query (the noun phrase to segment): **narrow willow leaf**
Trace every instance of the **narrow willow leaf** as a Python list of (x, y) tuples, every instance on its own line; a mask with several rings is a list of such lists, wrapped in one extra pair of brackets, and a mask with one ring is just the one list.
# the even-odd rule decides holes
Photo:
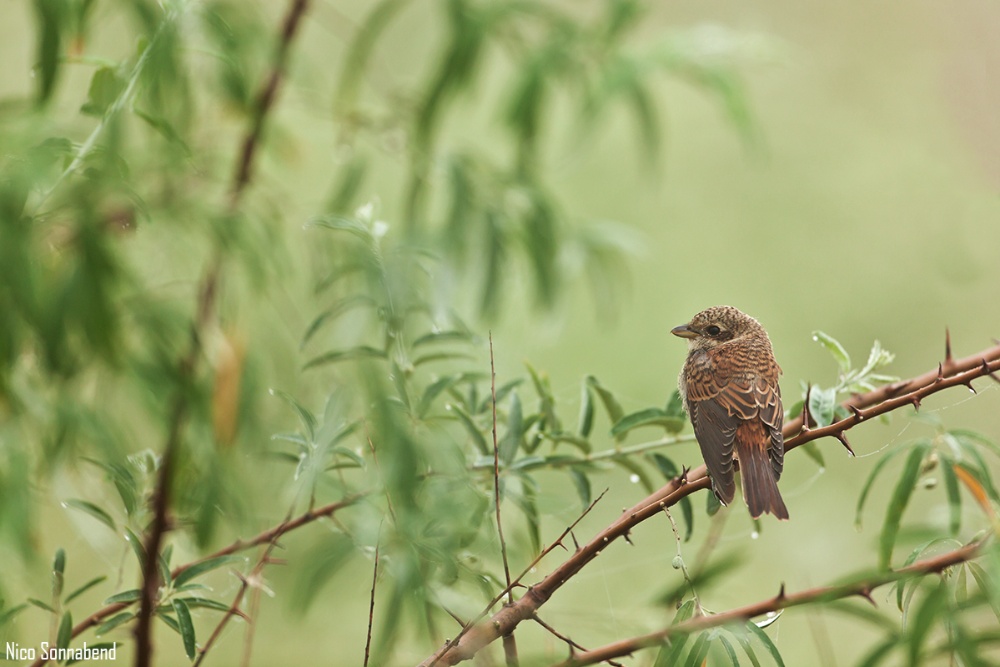
[(145, 548), (140, 538), (129, 528), (125, 527), (124, 529), (126, 542), (128, 542), (139, 563), (140, 569), (145, 568), (146, 555)]
[(615, 439), (620, 440), (630, 431), (641, 426), (660, 426), (664, 428), (670, 433), (676, 433), (683, 429), (685, 423), (682, 418), (667, 416), (665, 412), (658, 408), (649, 408), (625, 416), (613, 425), (610, 433)]
[(52, 591), (54, 600), (61, 597), (63, 589), (65, 577), (64, 578), (66, 558), (64, 549), (58, 548), (55, 553), (53, 561), (52, 572)]
[(700, 633), (686, 658), (682, 664), (686, 667), (701, 667), (706, 658), (710, 648), (709, 635), (708, 630)]
[(72, 638), (72, 628), (73, 630), (72, 616), (70, 611), (66, 611), (63, 615), (60, 624), (57, 635), (57, 647), (61, 649), (67, 648)]
[(27, 602), (39, 608), (54, 614), (57, 614), (57, 612), (53, 607), (46, 603), (36, 598), (27, 598)]
[(961, 499), (958, 480), (954, 468), (954, 464), (951, 459), (945, 456), (941, 456), (940, 465), (941, 473), (945, 483), (945, 489), (948, 500), (950, 513), (949, 531), (952, 536), (956, 536), (959, 532), (961, 527)]
[(214, 569), (216, 569), (230, 563), (244, 563), (243, 557), (234, 555), (227, 555), (208, 559), (197, 563), (179, 573), (174, 581), (174, 586), (179, 587), (193, 580)]
[(614, 456), (612, 461), (626, 470), (631, 473), (631, 481), (639, 481), (647, 492), (651, 494), (656, 487), (653, 483), (646, 471), (639, 463), (626, 456)]
[(1000, 621), (1000, 592), (991, 580), (989, 574), (977, 563), (968, 561), (967, 565), (977, 583), (978, 587), (989, 603), (992, 610), (999, 623)]
[(819, 330), (812, 332), (813, 340), (818, 342), (829, 351), (836, 361), (842, 374), (846, 374), (851, 368), (851, 360), (845, 348), (833, 337)]
[(593, 395), (590, 389), (585, 382), (581, 386), (581, 403), (577, 431), (584, 439), (588, 438), (592, 430), (594, 413), (593, 400)]
[(723, 648), (730, 662), (728, 663), (734, 667), (739, 667), (739, 661), (735, 649), (725, 636), (720, 635), (718, 638), (718, 642)]
[(498, 444), (499, 458), (504, 465), (509, 465), (513, 460), (522, 442), (523, 436), (523, 424), (521, 404), (518, 396), (516, 392), (511, 394), (510, 406), (507, 417), (507, 431)]
[(784, 667), (784, 665), (780, 652), (765, 632), (752, 622), (747, 622), (746, 627), (763, 645), (767, 650), (777, 665), (779, 667)]
[(304, 349), (313, 336), (326, 325), (337, 320), (341, 316), (357, 307), (366, 306), (375, 307), (376, 303), (372, 298), (366, 295), (353, 295), (339, 301), (316, 316), (306, 329), (298, 349)]
[(893, 458), (907, 450), (903, 447), (891, 450), (880, 459), (873, 468), (860, 493), (856, 510), (855, 522), (855, 526), (859, 531), (862, 527), (862, 513), (866, 500), (876, 478), (879, 473), (888, 463)]
[(98, 627), (95, 632), (96, 636), (101, 636), (109, 632), (115, 628), (133, 619), (135, 616), (135, 612), (122, 612), (110, 618)]
[(231, 606), (213, 599), (201, 597), (185, 597), (180, 599), (184, 601), (189, 608), (204, 608), (224, 612), (228, 612)]
[(612, 392), (602, 386), (598, 379), (594, 376), (590, 375), (586, 379), (587, 384), (595, 391), (602, 402), (612, 424), (618, 423), (624, 415), (624, 411)]
[(876, 667), (884, 661), (892, 651), (898, 646), (898, 641), (896, 637), (892, 636), (884, 642), (878, 645), (866, 655), (858, 667)]
[(354, 550), (354, 543), (343, 534), (333, 534), (326, 536), (310, 550), (303, 555), (296, 570), (296, 580), (291, 592), (292, 608), (303, 615), (328, 581), (340, 570)]
[(929, 447), (925, 442), (913, 447), (906, 462), (887, 509), (879, 544), (879, 567), (884, 570), (890, 568), (892, 555), (902, 516), (918, 480), (921, 464)]
[(469, 343), (477, 340), (471, 332), (459, 330), (449, 330), (447, 331), (432, 332), (421, 336), (415, 339), (412, 344), (414, 348), (430, 344), (439, 343), (453, 343), (460, 342)]
[(590, 480), (584, 472), (574, 468), (569, 468), (568, 472), (580, 499), (582, 508), (585, 510), (590, 504), (591, 500), (591, 487)]
[(124, 602), (133, 602), (139, 600), (141, 596), (141, 589), (131, 589), (113, 595), (104, 600), (103, 604), (108, 605)]
[(87, 501), (76, 499), (70, 499), (63, 502), (64, 506), (78, 510), (98, 520), (113, 531), (117, 531), (115, 522), (111, 516), (104, 510), (94, 504)]
[(486, 455), (491, 452), (491, 448), (480, 428), (462, 406), (457, 404), (450, 404), (450, 411), (457, 415), (459, 419), (471, 437), (473, 443), (482, 455)]
[(693, 504), (689, 496), (683, 496), (679, 503), (685, 524), (685, 532), (683, 540), (685, 542), (690, 541), (693, 531), (694, 514), (693, 509)]
[(575, 447), (584, 453), (590, 453), (592, 449), (591, 441), (567, 432), (546, 432), (541, 434), (543, 438), (556, 444), (561, 443), (566, 443)]
[(523, 512), (528, 523), (528, 531), (533, 553), (540, 553), (541, 547), (540, 518), (534, 491), (536, 484), (533, 478), (523, 472), (517, 475), (524, 481), (523, 488), (523, 493), (511, 493), (511, 499)]
[(29, 604), (23, 603), (6, 610), (0, 611), (0, 627), (2, 627), (16, 616), (27, 608)]
[(882, 613), (872, 607), (866, 602), (862, 603), (846, 600), (834, 600), (824, 605), (823, 609), (837, 612), (857, 619), (885, 632), (893, 632), (898, 630), (898, 623), (888, 618)]
[(107, 579), (107, 576), (102, 575), (91, 580), (81, 586), (69, 594), (64, 600), (64, 604), (68, 604), (73, 600), (78, 597), (91, 588), (101, 583)]
[(315, 440), (315, 434), (317, 426), (317, 421), (315, 416), (295, 399), (292, 395), (287, 392), (280, 390), (271, 389), (269, 393), (283, 400), (291, 407), (298, 417), (301, 424), (306, 432), (310, 442)]
[(62, 56), (63, 19), (64, 3), (60, 0), (34, 0), (33, 4), (39, 26), (38, 31), (38, 42), (36, 56), (36, 64), (39, 75), (37, 78), (38, 86), (37, 103), (42, 104), (48, 101), (54, 91)]
[(436, 398), (443, 392), (455, 383), (461, 376), (459, 375), (449, 375), (438, 379), (426, 387), (418, 403), (417, 410), (418, 417), (423, 418), (431, 408)]
[(308, 370), (322, 366), (345, 361), (365, 359), (369, 358), (382, 359), (386, 359), (386, 353), (382, 350), (377, 349), (369, 346), (359, 346), (354, 348), (346, 350), (331, 351), (313, 358), (303, 365), (302, 370)]
[(933, 590), (929, 592), (915, 613), (911, 616), (912, 620), (907, 632), (907, 650), (909, 657), (909, 664), (914, 665), (920, 664), (919, 658), (923, 644), (927, 638), (931, 628), (941, 615), (947, 612), (947, 592), (946, 583), (942, 580)]
[(734, 635), (748, 657), (753, 667), (761, 667), (760, 663), (756, 655), (749, 637), (744, 633), (735, 632)]
[(174, 599), (172, 604), (175, 611), (180, 632), (183, 642), (185, 652), (189, 659), (193, 661), (196, 655), (196, 641), (195, 630), (187, 603), (182, 599)]

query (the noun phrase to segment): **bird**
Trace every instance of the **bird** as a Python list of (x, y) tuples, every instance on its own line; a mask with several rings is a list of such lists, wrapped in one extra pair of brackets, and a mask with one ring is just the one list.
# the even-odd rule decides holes
[(775, 359), (771, 343), (766, 331), (756, 319), (731, 306), (714, 306), (695, 315), (688, 323), (673, 328), (670, 333), (688, 340), (689, 351), (678, 381), (680, 395), (691, 421), (707, 467), (713, 492), (722, 504), (729, 505), (735, 496), (734, 467), (738, 467), (742, 481), (744, 500), (753, 519), (767, 513), (786, 521), (789, 515), (777, 485), (783, 469), (784, 443), (782, 431), (783, 411), (778, 379), (782, 371)]

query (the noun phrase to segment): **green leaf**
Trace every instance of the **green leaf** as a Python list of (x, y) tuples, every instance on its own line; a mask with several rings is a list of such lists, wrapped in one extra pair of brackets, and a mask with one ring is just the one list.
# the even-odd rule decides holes
[(585, 382), (581, 387), (581, 401), (580, 412), (577, 431), (583, 438), (588, 438), (592, 430), (594, 413), (592, 392)]
[(855, 526), (859, 531), (862, 527), (862, 514), (863, 508), (869, 493), (878, 474), (888, 463), (893, 458), (907, 450), (903, 447), (891, 450), (880, 459), (873, 468), (861, 491), (856, 509)]
[(730, 661), (731, 667), (739, 667), (739, 661), (734, 648), (725, 636), (721, 635), (718, 638), (718, 642), (723, 648)]
[(107, 605), (116, 604), (122, 602), (133, 602), (139, 600), (141, 596), (141, 589), (130, 589), (111, 596), (104, 600), (103, 604)]
[(509, 465), (512, 461), (522, 441), (523, 433), (523, 423), (520, 399), (515, 391), (511, 396), (510, 406), (507, 417), (507, 431), (498, 444), (499, 458), (504, 465)]
[(325, 535), (311, 550), (302, 555), (298, 565), (295, 570), (297, 577), (290, 596), (292, 607), (296, 612), (304, 614), (328, 581), (340, 570), (354, 550), (354, 545), (351, 539), (341, 534)]
[[(975, 579), (980, 590), (989, 603), (998, 621), (1000, 621), (1000, 592), (994, 584), (987, 572), (977, 563), (971, 561), (966, 564)], [(3, 621), (0, 621), (1, 626)]]
[(102, 575), (91, 580), (81, 586), (68, 595), (64, 600), (64, 604), (68, 604), (73, 600), (78, 597), (91, 588), (101, 583), (107, 579), (107, 576)]
[(307, 344), (318, 331), (325, 325), (334, 321), (344, 314), (355, 308), (362, 306), (376, 307), (376, 303), (369, 295), (353, 295), (340, 300), (333, 305), (316, 316), (306, 329), (299, 347), (300, 350), (304, 349)]
[(346, 350), (332, 351), (315, 357), (304, 364), (301, 370), (306, 370), (343, 361), (356, 360), (370, 358), (385, 359), (387, 354), (383, 351), (369, 346), (360, 346)]
[(813, 387), (810, 393), (809, 408), (810, 415), (819, 427), (826, 426), (833, 423), (833, 419), (836, 405), (836, 395), (837, 393), (835, 388), (821, 389), (817, 387)]
[(489, 445), (484, 435), (472, 417), (461, 405), (456, 403), (450, 405), (451, 411), (458, 416), (460, 421), (465, 427), (472, 439), (473, 443), (482, 455), (488, 455), (492, 449)]
[(37, 101), (40, 105), (48, 101), (54, 90), (62, 54), (63, 13), (65, 9), (63, 0), (34, 0), (35, 15), (39, 25), (38, 32), (38, 42), (36, 54), (37, 61), (36, 65), (39, 75)]
[(9, 609), (0, 611), (0, 627), (2, 627), (20, 613), (26, 609), (30, 605), (23, 603)]
[(62, 548), (58, 548), (55, 552), (52, 569), (52, 590), (53, 596), (56, 600), (61, 596), (64, 583), (65, 560), (66, 560), (65, 552)]
[(438, 379), (426, 387), (417, 407), (417, 413), (418, 417), (423, 418), (431, 408), (435, 399), (443, 392), (455, 383), (462, 376), (458, 375), (450, 375)]
[(665, 412), (666, 416), (680, 418), (682, 421), (685, 420), (685, 414), (683, 404), (683, 400), (678, 390), (674, 390), (669, 399), (665, 408)]
[(656, 486), (653, 484), (646, 471), (639, 463), (626, 456), (615, 456), (610, 460), (632, 474), (640, 482), (647, 493), (652, 493)]
[(584, 510), (590, 505), (591, 499), (591, 485), (589, 479), (586, 474), (579, 470), (574, 468), (569, 468), (568, 472), (574, 484), (581, 502), (582, 507)]
[(698, 636), (688, 655), (682, 664), (686, 667), (700, 667), (705, 660), (710, 648), (709, 635), (709, 631), (702, 631)]
[(667, 416), (665, 412), (658, 408), (650, 408), (626, 415), (613, 425), (610, 433), (616, 440), (620, 440), (631, 430), (641, 426), (661, 426), (669, 433), (676, 433), (683, 429), (685, 423), (682, 418)]
[(189, 597), (179, 598), (186, 603), (189, 608), (204, 608), (224, 612), (228, 612), (231, 606), (213, 599), (193, 596)]
[(753, 667), (761, 667), (758, 658), (757, 658), (751, 642), (748, 636), (744, 633), (735, 632), (734, 635), (749, 658)]
[(106, 634), (115, 628), (131, 620), (136, 616), (135, 612), (122, 612), (110, 618), (102, 624), (96, 629), (95, 634), (99, 636)]
[(952, 536), (956, 536), (959, 532), (961, 527), (961, 499), (958, 480), (953, 467), (954, 463), (951, 459), (945, 456), (940, 456), (940, 470), (945, 483), (945, 489), (948, 500), (950, 513), (949, 527), (949, 531)]
[(174, 581), (174, 586), (179, 587), (197, 578), (210, 571), (218, 568), (230, 563), (244, 563), (244, 557), (233, 555), (226, 555), (212, 558), (196, 563), (179, 573)]
[(750, 620), (745, 627), (760, 641), (770, 654), (778, 667), (785, 667), (779, 651), (766, 633)]
[(921, 464), (930, 444), (922, 443), (914, 446), (904, 466), (903, 472), (897, 484), (887, 509), (879, 544), (879, 568), (885, 570), (890, 567), (892, 554), (899, 528), (902, 514), (906, 507), (918, 480)]
[(858, 667), (876, 667), (885, 660), (885, 659), (897, 645), (897, 640), (894, 635), (884, 642), (878, 645), (866, 655)]
[(510, 495), (511, 500), (520, 508), (528, 522), (528, 530), (533, 553), (540, 553), (541, 547), (540, 517), (535, 497), (535, 480), (522, 471), (519, 476), (524, 483), (522, 485), (523, 493), (515, 493)]
[(907, 632), (907, 649), (910, 665), (918, 665), (921, 648), (937, 618), (947, 610), (947, 590), (945, 581), (941, 580), (925, 598), (920, 606), (912, 616)]
[(846, 374), (851, 368), (851, 360), (845, 348), (835, 339), (831, 336), (819, 330), (812, 332), (813, 340), (818, 342), (822, 345), (829, 351), (836, 361), (842, 374)]
[(46, 603), (38, 599), (34, 598), (27, 598), (27, 602), (39, 608), (54, 614), (58, 613), (53, 607)]
[(181, 599), (174, 599), (172, 605), (176, 614), (180, 633), (183, 641), (185, 652), (189, 659), (193, 661), (196, 655), (196, 642), (195, 631), (189, 609), (185, 601)]
[(612, 424), (618, 423), (624, 415), (624, 411), (618, 401), (610, 391), (602, 386), (598, 379), (592, 375), (586, 377), (586, 383), (595, 391), (602, 402)]
[(268, 393), (285, 401), (296, 413), (302, 426), (305, 430), (310, 442), (314, 441), (317, 424), (316, 417), (307, 409), (298, 402), (292, 395), (287, 392), (280, 390), (271, 389)]
[(145, 548), (140, 538), (129, 528), (125, 527), (124, 529), (126, 542), (128, 542), (134, 553), (139, 563), (140, 569), (145, 568), (146, 555)]
[(112, 105), (119, 95), (124, 89), (125, 83), (118, 75), (115, 68), (105, 66), (96, 70), (91, 79), (89, 87), (87, 100), (81, 108), (80, 112), (87, 115), (99, 117), (103, 116), (108, 107)]
[(115, 522), (111, 516), (104, 510), (90, 502), (77, 499), (70, 499), (63, 502), (64, 506), (78, 510), (89, 515), (102, 523), (113, 531), (117, 531)]
[(70, 611), (66, 611), (63, 615), (60, 624), (57, 635), (57, 647), (61, 649), (67, 648), (72, 638), (72, 628), (73, 630), (72, 616)]

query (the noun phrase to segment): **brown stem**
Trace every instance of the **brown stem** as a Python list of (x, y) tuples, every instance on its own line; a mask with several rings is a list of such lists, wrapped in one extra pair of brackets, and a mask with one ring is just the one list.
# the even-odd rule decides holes
[(553, 667), (577, 667), (599, 663), (617, 657), (628, 655), (640, 649), (661, 644), (673, 636), (688, 635), (714, 627), (745, 621), (767, 613), (820, 601), (825, 602), (855, 596), (870, 599), (872, 590), (889, 583), (942, 571), (948, 567), (971, 560), (977, 555), (983, 543), (976, 541), (954, 550), (929, 559), (919, 561), (909, 566), (848, 584), (815, 588), (792, 594), (785, 594), (783, 590), (772, 598), (720, 613), (696, 617), (656, 632), (615, 642), (593, 650), (577, 654)]
[[(676, 478), (625, 512), (514, 603), (499, 610), (486, 622), (479, 622), (421, 663), (421, 667), (429, 667), (436, 664), (453, 665), (474, 656), (480, 649), (513, 630), (519, 623), (530, 618), (566, 582), (600, 554), (611, 542), (627, 534), (635, 526), (658, 513), (662, 507), (670, 507), (687, 495), (710, 486), (705, 466), (701, 465), (681, 477)], [(850, 399), (843, 404), (853, 411), (851, 416), (828, 426), (802, 432), (802, 419), (791, 420), (783, 429), (787, 451), (820, 437), (837, 435), (861, 422), (908, 404), (919, 405), (920, 400), (928, 395), (959, 384), (969, 386), (973, 379), (987, 375), (996, 379), (995, 372), (1000, 370), (1000, 344), (976, 354), (951, 363), (948, 377), (941, 377), (936, 369), (912, 379), (893, 383)]]

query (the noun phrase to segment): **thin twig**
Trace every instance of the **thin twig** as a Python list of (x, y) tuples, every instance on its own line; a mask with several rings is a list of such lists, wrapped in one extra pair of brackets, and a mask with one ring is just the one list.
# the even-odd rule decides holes
[(366, 642), (365, 648), (364, 667), (369, 667), (370, 651), (373, 629), (374, 617), (375, 595), (378, 574), (379, 556), (379, 544), (377, 541), (374, 557), (374, 562), (372, 584), (370, 595), (369, 614)]
[[(241, 586), (231, 605), (220, 620), (213, 632), (200, 651), (198, 657), (192, 667), (199, 667), (203, 660), (218, 638), (229, 621), (234, 616), (244, 616), (239, 608), (247, 590), (251, 586), (258, 590), (262, 585), (261, 580), (264, 568), (270, 563), (271, 554), (278, 544), (278, 540), (287, 530), (290, 519), (290, 513), (273, 533), (264, 552), (251, 572), (246, 578), (237, 573), (241, 580)], [(255, 621), (252, 615), (249, 620), (251, 624)]]
[(497, 425), (496, 374), (495, 368), (492, 337), (492, 333), (490, 331), (489, 340), (491, 375), (492, 430), (494, 457), (494, 487), (495, 511), (497, 527), (505, 576), (508, 604), (513, 604), (513, 594), (505, 540), (502, 527), (499, 470), (499, 455)]
[(783, 590), (772, 598), (720, 613), (696, 617), (656, 632), (619, 641), (575, 656), (552, 667), (579, 667), (603, 662), (608, 659), (631, 654), (640, 649), (662, 644), (667, 639), (681, 635), (687, 636), (711, 628), (745, 621), (770, 612), (820, 601), (826, 602), (856, 596), (870, 599), (872, 590), (890, 583), (940, 572), (951, 566), (971, 560), (979, 554), (983, 542), (976, 541), (929, 559), (919, 561), (907, 567), (866, 578), (849, 584), (820, 587), (786, 595)]
[[(612, 542), (626, 534), (635, 526), (657, 514), (661, 507), (670, 507), (697, 490), (709, 488), (710, 484), (705, 465), (690, 470), (685, 479), (674, 479), (621, 515), (513, 604), (500, 609), (486, 622), (479, 622), (430, 656), (421, 665), (425, 667), (436, 664), (453, 665), (472, 657), (482, 648), (510, 631), (523, 621), (528, 619), (564, 584), (593, 560)], [(938, 377), (937, 369), (907, 381), (900, 381), (854, 397), (842, 404), (853, 411), (852, 416), (823, 428), (814, 428), (801, 434), (801, 419), (792, 420), (783, 428), (787, 451), (820, 437), (836, 435), (864, 420), (892, 411), (904, 405), (916, 403), (928, 395), (959, 384), (968, 386), (974, 378), (988, 376), (995, 377), (1000, 368), (1000, 344), (953, 363), (954, 375), (943, 378)]]
[[(562, 634), (552, 626), (545, 622), (536, 614), (531, 618), (551, 634), (568, 645), (571, 657), (578, 651), (586, 652), (588, 650), (567, 636)], [(605, 662), (613, 667), (622, 667), (621, 663), (610, 659)]]
[[(505, 539), (502, 525), (501, 510), (498, 434), (497, 419), (496, 376), (492, 335), (490, 331), (489, 336), (489, 343), (491, 374), (492, 435), (494, 455), (494, 485), (495, 515), (505, 577), (507, 596), (507, 604), (510, 605), (514, 603), (512, 586)], [(503, 636), (503, 644), (506, 662), (509, 667), (516, 667), (518, 661), (516, 643), (512, 633), (508, 633)]]

